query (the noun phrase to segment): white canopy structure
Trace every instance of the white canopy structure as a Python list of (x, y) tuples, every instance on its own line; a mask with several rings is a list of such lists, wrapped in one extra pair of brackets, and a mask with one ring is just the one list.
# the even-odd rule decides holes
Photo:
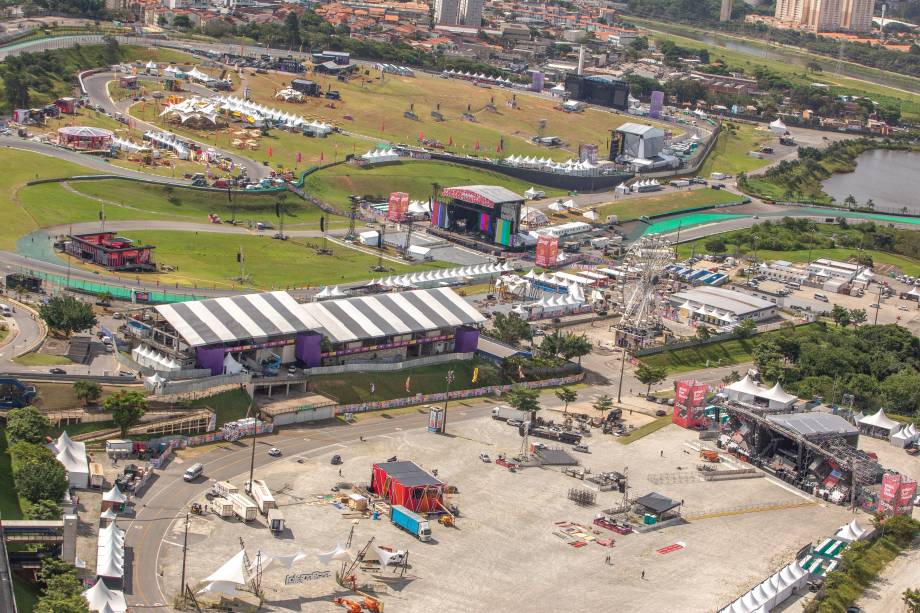
[(807, 586), (808, 574), (796, 560), (781, 569), (740, 597), (728, 606), (720, 610), (720, 613), (768, 613), (779, 606), (792, 595)]
[(328, 565), (334, 561), (345, 560), (351, 561), (352, 557), (348, 549), (343, 543), (339, 542), (330, 550), (326, 552), (321, 552), (318, 554), (318, 558), (321, 564)]
[(426, 273), (415, 273), (388, 277), (379, 279), (374, 283), (391, 288), (421, 286), (436, 286), (444, 282), (465, 278), (479, 278), (504, 273), (513, 270), (512, 266), (506, 262), (501, 264), (483, 264), (430, 271)]
[(174, 372), (182, 370), (182, 366), (173, 358), (165, 354), (159, 352), (145, 345), (140, 345), (132, 350), (132, 359), (140, 365), (161, 372)]
[(889, 437), (889, 442), (893, 445), (900, 448), (905, 448), (917, 441), (920, 436), (920, 431), (918, 431), (914, 424), (909, 424), (908, 426), (899, 430)]
[(88, 604), (88, 609), (101, 613), (108, 611), (115, 613), (124, 613), (127, 609), (126, 599), (123, 592), (119, 590), (113, 590), (107, 587), (101, 577), (93, 586), (82, 593)]
[(100, 514), (100, 519), (108, 521), (115, 521), (117, 518), (117, 513), (113, 510), (115, 509), (111, 507)]
[(154, 393), (157, 393), (162, 386), (167, 380), (158, 373), (154, 372), (154, 374), (148, 377), (144, 377), (144, 386), (146, 391)]
[(871, 531), (859, 525), (855, 518), (850, 523), (840, 527), (840, 528), (835, 535), (834, 538), (841, 541), (850, 542), (858, 541), (868, 537), (870, 532)]
[(772, 132), (779, 134), (783, 134), (787, 132), (787, 126), (783, 122), (779, 118), (769, 124), (769, 127)]
[[(786, 393), (778, 382), (770, 390), (759, 386), (751, 379), (750, 375), (746, 375), (743, 379), (729, 385), (724, 389), (729, 399), (740, 402), (753, 404), (759, 402), (767, 404), (769, 409), (777, 409), (788, 408), (797, 400), (796, 396)], [(709, 311), (702, 311), (701, 314), (714, 315)]]
[(212, 124), (216, 124), (220, 109), (213, 101), (197, 97), (191, 97), (179, 102), (167, 105), (159, 115), (179, 120), (183, 124), (191, 120), (199, 121), (206, 120)]
[(117, 527), (114, 521), (107, 526), (99, 530), (97, 546), (97, 555), (96, 576), (120, 579), (124, 577), (124, 531)]
[(121, 492), (117, 486), (113, 486), (110, 490), (104, 493), (102, 499), (105, 502), (120, 504), (126, 503), (128, 499), (126, 495)]
[(286, 88), (281, 90), (275, 94), (275, 98), (282, 100), (285, 102), (303, 102), (304, 98), (304, 94), (296, 90), (290, 88)]
[(152, 146), (173, 150), (180, 159), (188, 159), (190, 153), (188, 148), (184, 144), (180, 142), (177, 136), (168, 132), (150, 130), (145, 133), (144, 138), (150, 142)]
[(899, 423), (887, 417), (883, 409), (880, 408), (875, 414), (864, 417), (858, 421), (858, 426), (861, 431), (872, 436), (890, 439), (891, 435), (898, 431), (901, 427)]
[(367, 164), (372, 164), (397, 161), (399, 160), (399, 153), (390, 147), (385, 149), (378, 149), (370, 150), (360, 156), (362, 161)]
[(146, 146), (137, 144), (129, 140), (116, 137), (113, 137), (112, 144), (115, 149), (133, 153), (150, 150), (150, 148)]
[(83, 489), (87, 488), (89, 484), (89, 464), (86, 454), (85, 443), (72, 441), (65, 430), (56, 440), (48, 446), (55, 455), (57, 461), (61, 463), (67, 472), (69, 483), (71, 487)]
[(221, 112), (237, 117), (254, 125), (258, 125), (264, 122), (269, 121), (289, 129), (309, 129), (316, 134), (325, 135), (333, 132), (333, 125), (317, 121), (308, 121), (302, 117), (283, 111), (255, 103), (251, 101), (229, 96), (215, 96), (211, 100)]
[(213, 81), (216, 81), (217, 79), (207, 74), (202, 71), (196, 66), (185, 75), (192, 80), (207, 84)]

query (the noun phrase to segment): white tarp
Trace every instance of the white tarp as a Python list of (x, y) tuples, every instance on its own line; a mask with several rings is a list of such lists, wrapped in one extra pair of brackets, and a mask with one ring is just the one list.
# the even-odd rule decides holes
[(320, 563), (328, 566), (332, 561), (345, 560), (351, 561), (352, 557), (347, 548), (343, 543), (339, 542), (330, 550), (326, 552), (322, 552), (317, 555)]
[(202, 581), (206, 583), (224, 583), (245, 585), (248, 581), (248, 574), (245, 568), (245, 550), (241, 550), (229, 559), (218, 569)]

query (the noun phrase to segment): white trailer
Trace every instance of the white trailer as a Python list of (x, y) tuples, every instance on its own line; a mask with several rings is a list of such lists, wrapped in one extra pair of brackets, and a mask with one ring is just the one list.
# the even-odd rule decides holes
[(506, 421), (509, 419), (516, 419), (522, 421), (529, 421), (529, 416), (528, 412), (517, 410), (507, 406), (500, 406), (492, 409), (491, 415), (493, 419)]
[(219, 481), (214, 484), (212, 488), (212, 492), (217, 496), (221, 496), (226, 498), (228, 494), (235, 493), (239, 493), (239, 488), (230, 483), (226, 481)]
[(270, 530), (274, 533), (282, 532), (285, 528), (285, 521), (282, 512), (276, 508), (268, 510), (268, 522)]
[(258, 506), (259, 510), (263, 515), (267, 514), (269, 510), (277, 508), (277, 504), (269, 488), (264, 480), (255, 479), (252, 483), (249, 493)]
[(226, 498), (232, 504), (233, 512), (245, 522), (254, 521), (258, 513), (258, 507), (255, 502), (243, 494), (239, 493), (229, 493)]

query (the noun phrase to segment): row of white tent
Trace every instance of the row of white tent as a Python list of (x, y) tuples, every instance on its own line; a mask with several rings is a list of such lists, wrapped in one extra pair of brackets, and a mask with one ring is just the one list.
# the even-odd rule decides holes
[(507, 272), (513, 269), (510, 264), (503, 263), (501, 264), (484, 264), (429, 271), (388, 277), (378, 280), (377, 283), (382, 286), (394, 288), (399, 287), (413, 287), (419, 284), (434, 283), (468, 277), (479, 277)]
[(727, 324), (732, 323), (737, 319), (729, 312), (720, 310), (713, 307), (707, 307), (704, 305), (694, 306), (688, 301), (679, 306), (679, 310), (683, 311), (687, 311), (688, 314), (694, 314), (703, 317), (710, 317), (724, 322)]
[(150, 148), (144, 145), (140, 145), (126, 139), (122, 139), (117, 137), (113, 137), (112, 146), (116, 149), (134, 153), (142, 151), (149, 150)]
[(150, 131), (145, 132), (145, 137), (151, 144), (161, 148), (166, 148), (175, 151), (180, 159), (187, 159), (190, 153), (188, 147), (178, 140), (177, 136), (171, 133), (162, 131)]
[(74, 441), (64, 432), (56, 439), (47, 446), (55, 455), (58, 462), (62, 464), (67, 473), (69, 485), (75, 488), (86, 489), (89, 484), (89, 462), (87, 456), (85, 443)]
[(774, 409), (786, 408), (796, 401), (797, 397), (785, 392), (779, 382), (769, 389), (760, 386), (748, 375), (741, 379), (727, 386), (723, 392), (732, 400), (750, 403), (756, 399), (767, 401), (769, 408)]
[(302, 102), (304, 98), (304, 94), (298, 91), (291, 88), (284, 88), (275, 94), (275, 98), (280, 99), (286, 102)]
[(390, 147), (385, 149), (378, 149), (370, 150), (360, 156), (362, 160), (368, 163), (379, 163), (384, 162), (397, 161), (400, 157), (398, 152)]
[(299, 128), (308, 127), (317, 134), (328, 134), (332, 132), (334, 126), (323, 122), (306, 120), (302, 117), (247, 100), (229, 96), (216, 96), (213, 100), (222, 111), (244, 115), (256, 121), (270, 120), (282, 124), (288, 128)]
[(220, 110), (214, 102), (200, 97), (190, 97), (179, 102), (169, 104), (160, 112), (160, 116), (178, 117), (179, 121), (183, 124), (190, 120), (197, 120), (206, 119), (212, 124), (216, 123)]
[(575, 274), (562, 272), (552, 273), (543, 272), (538, 274), (532, 269), (524, 275), (524, 278), (532, 281), (563, 288), (567, 288), (573, 285), (589, 285), (595, 282), (595, 280)]
[(768, 613), (781, 604), (793, 594), (806, 586), (808, 579), (808, 574), (796, 560), (777, 572), (729, 605), (720, 611), (720, 613)]
[(456, 71), (451, 69), (443, 72), (445, 75), (460, 78), (483, 81), (505, 85), (511, 85), (514, 83), (508, 79), (500, 77), (494, 77), (486, 75), (482, 73), (474, 74), (475, 73)]
[(875, 436), (887, 438), (892, 445), (901, 448), (905, 448), (916, 442), (920, 441), (920, 432), (914, 424), (905, 425), (888, 417), (882, 408), (872, 415), (865, 416), (860, 413), (854, 416), (854, 421), (861, 430)]
[(96, 576), (114, 579), (122, 579), (124, 575), (124, 548), (125, 532), (117, 526), (116, 522), (112, 520), (107, 527), (100, 528), (97, 544), (97, 553)]
[(503, 163), (516, 167), (536, 169), (558, 173), (567, 174), (576, 174), (589, 175), (596, 172), (599, 166), (586, 160), (582, 161), (570, 159), (563, 162), (559, 162), (546, 158), (542, 158), (518, 156), (511, 155), (503, 159)]
[(647, 179), (638, 181), (630, 186), (631, 190), (634, 192), (639, 192), (644, 190), (648, 190), (660, 187), (660, 182), (654, 179)]
[(173, 372), (182, 370), (182, 366), (173, 358), (147, 346), (148, 345), (140, 344), (132, 350), (132, 359), (140, 365), (146, 367), (162, 372)]
[(313, 301), (317, 301), (329, 299), (342, 298), (346, 296), (345, 292), (341, 290), (338, 286), (331, 287), (325, 286), (322, 290), (313, 297)]

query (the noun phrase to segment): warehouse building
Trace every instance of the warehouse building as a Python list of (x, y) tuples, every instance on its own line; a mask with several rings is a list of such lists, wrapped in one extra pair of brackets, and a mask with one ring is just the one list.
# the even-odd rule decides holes
[(212, 375), (224, 374), (227, 368), (246, 367), (252, 371), (270, 374), (282, 364), (297, 363), (307, 368), (373, 361), (399, 362), (433, 355), (476, 352), (479, 335), (478, 325), (486, 319), (459, 295), (447, 288), (433, 288), (300, 304), (284, 291), (278, 291), (155, 306), (132, 313), (127, 322), (128, 333), (136, 340), (135, 350), (155, 353), (171, 366), (166, 371), (209, 369)]
[(681, 317), (691, 321), (698, 321), (717, 326), (730, 326), (749, 318), (760, 321), (775, 317), (777, 306), (771, 302), (739, 292), (722, 288), (707, 286), (701, 286), (672, 294), (668, 300)]

